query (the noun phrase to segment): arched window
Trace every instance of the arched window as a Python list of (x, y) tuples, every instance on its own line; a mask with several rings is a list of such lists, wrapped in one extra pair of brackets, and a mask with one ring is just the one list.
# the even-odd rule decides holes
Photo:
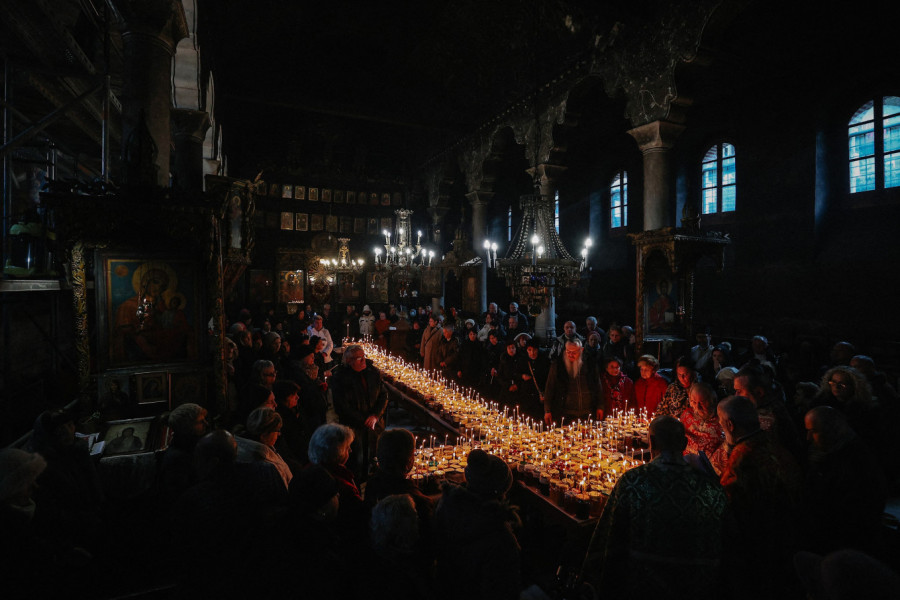
[(851, 194), (866, 191), (874, 190), (880, 187), (888, 188), (900, 186), (900, 97), (886, 96), (882, 98), (868, 102), (859, 108), (850, 120), (848, 126), (849, 166), (849, 188)]
[(560, 207), (559, 192), (557, 191), (555, 192), (554, 215), (554, 224), (556, 233), (558, 234), (560, 229)]
[(623, 170), (615, 175), (610, 185), (610, 228), (628, 227), (628, 203), (627, 172)]
[(713, 214), (719, 212), (730, 212), (735, 210), (736, 204), (736, 177), (735, 150), (734, 145), (722, 142), (708, 149), (704, 157), (702, 165), (702, 214)]
[(513, 209), (511, 203), (508, 207), (507, 220), (508, 240), (506, 241), (510, 242), (512, 238), (513, 220)]

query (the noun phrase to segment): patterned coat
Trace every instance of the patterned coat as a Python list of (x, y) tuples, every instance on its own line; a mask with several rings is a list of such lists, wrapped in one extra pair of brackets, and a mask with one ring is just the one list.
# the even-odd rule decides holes
[(586, 576), (599, 582), (600, 597), (659, 598), (710, 598), (719, 595), (716, 590), (723, 551), (724, 522), (728, 502), (723, 489), (714, 478), (686, 464), (682, 457), (662, 453), (649, 463), (626, 472), (618, 481), (605, 507), (591, 541)]
[(689, 399), (688, 390), (684, 388), (675, 380), (667, 387), (662, 399), (656, 409), (655, 416), (668, 415), (678, 418), (689, 405)]

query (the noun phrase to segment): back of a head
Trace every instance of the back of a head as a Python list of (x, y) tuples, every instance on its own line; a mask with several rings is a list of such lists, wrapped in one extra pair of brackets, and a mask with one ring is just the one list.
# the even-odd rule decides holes
[(749, 433), (759, 429), (759, 417), (757, 408), (753, 401), (748, 398), (741, 396), (730, 396), (719, 403), (719, 410), (723, 411), (738, 430), (745, 433)]
[(197, 444), (194, 450), (194, 463), (200, 479), (206, 479), (215, 471), (227, 468), (235, 462), (237, 453), (237, 446), (236, 441), (231, 433), (225, 430), (217, 430), (203, 436)]
[(771, 379), (764, 367), (758, 364), (748, 364), (739, 369), (736, 377), (745, 378), (748, 389), (754, 389), (759, 387), (767, 391), (771, 386)]
[(275, 410), (269, 407), (258, 407), (251, 412), (247, 419), (246, 426), (249, 433), (256, 438), (280, 429), (282, 425), (282, 418)]
[(475, 449), (468, 454), (468, 465), (465, 470), (465, 475), (467, 487), (470, 491), (487, 500), (503, 498), (509, 490), (512, 484), (512, 473), (504, 460), (497, 456), (489, 454), (480, 449)]
[(327, 423), (318, 427), (311, 436), (308, 449), (309, 458), (312, 463), (322, 465), (327, 465), (335, 463), (339, 457), (341, 447), (354, 438), (353, 430), (346, 426), (338, 423)]
[(200, 414), (206, 410), (203, 407), (195, 403), (185, 403), (178, 406), (169, 413), (168, 419), (168, 423), (175, 435), (182, 436), (186, 436), (190, 435), (195, 425)]
[(405, 476), (411, 467), (414, 455), (415, 439), (412, 433), (402, 428), (387, 430), (382, 434), (378, 441), (376, 454), (379, 468), (387, 474)]
[(674, 417), (669, 415), (663, 415), (653, 419), (649, 426), (649, 430), (651, 453), (655, 455), (659, 453), (666, 452), (680, 455), (684, 450), (687, 444), (687, 439), (685, 433), (685, 429), (682, 423)]
[(274, 382), (272, 390), (275, 396), (276, 405), (282, 406), (286, 404), (288, 398), (293, 395), (300, 393), (300, 387), (293, 380), (278, 380)]
[(372, 510), (370, 525), (372, 543), (378, 553), (384, 556), (393, 557), (411, 554), (416, 547), (419, 537), (419, 520), (413, 500), (408, 494), (399, 494), (385, 497)]

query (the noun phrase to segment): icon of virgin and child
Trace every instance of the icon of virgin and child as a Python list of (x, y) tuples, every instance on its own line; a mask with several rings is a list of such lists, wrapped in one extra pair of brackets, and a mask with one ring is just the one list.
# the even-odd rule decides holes
[(137, 261), (113, 261), (110, 265), (110, 282), (111, 312), (114, 316), (111, 332), (110, 357), (113, 363), (164, 362), (195, 358), (197, 350), (189, 317), (187, 297), (179, 291), (178, 275), (171, 265), (162, 261), (141, 262)]

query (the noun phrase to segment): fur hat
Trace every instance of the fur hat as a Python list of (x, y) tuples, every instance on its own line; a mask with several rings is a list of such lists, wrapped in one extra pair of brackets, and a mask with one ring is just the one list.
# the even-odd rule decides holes
[(27, 452), (23, 450), (14, 448), (0, 449), (0, 502), (5, 502), (19, 495), (30, 485), (34, 482), (47, 466), (45, 459), (40, 454)]
[(316, 464), (312, 464), (299, 471), (291, 480), (289, 487), (289, 505), (297, 510), (301, 514), (308, 514), (318, 509), (339, 492), (339, 488), (337, 482), (325, 468)]
[(468, 465), (464, 471), (468, 489), (474, 493), (485, 498), (502, 498), (511, 488), (513, 477), (511, 471), (504, 460), (494, 455), (489, 454), (479, 449), (475, 449), (468, 454)]
[(250, 434), (257, 437), (269, 433), (280, 430), (282, 425), (282, 421), (281, 417), (274, 409), (267, 407), (258, 407), (251, 412), (247, 420), (247, 429)]

